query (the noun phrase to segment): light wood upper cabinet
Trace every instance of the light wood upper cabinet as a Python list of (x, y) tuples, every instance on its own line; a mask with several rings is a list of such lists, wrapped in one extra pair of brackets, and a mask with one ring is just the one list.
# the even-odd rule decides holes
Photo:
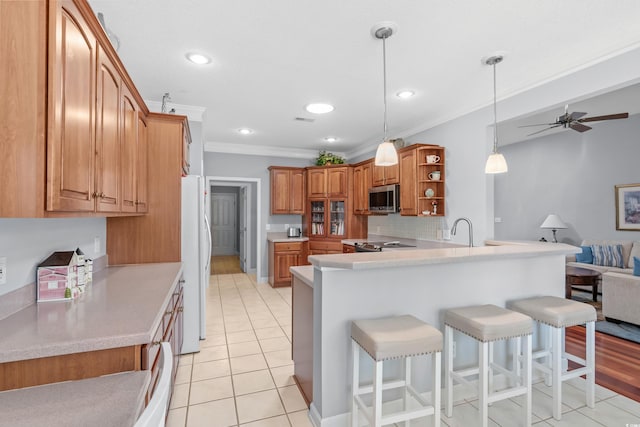
[[(4, 102), (0, 104), (3, 131), (0, 135), (0, 155), (5, 161), (0, 171), (3, 189), (0, 193), (0, 217), (42, 217), (111, 216), (134, 214), (143, 211), (131, 209), (131, 195), (136, 196), (138, 176), (138, 149), (122, 152), (123, 142), (137, 139), (137, 114), (131, 119), (133, 109), (147, 115), (147, 109), (86, 0), (59, 0), (50, 2), (34, 1), (0, 2), (0, 89)], [(129, 175), (122, 175), (124, 160)], [(126, 192), (125, 208), (123, 213), (123, 196)]]
[(354, 214), (365, 214), (369, 213), (368, 208), (368, 191), (371, 186), (372, 188), (372, 182), (373, 160), (371, 160), (354, 167), (353, 179), (354, 191)]
[(308, 168), (307, 171), (307, 197), (324, 197), (326, 193), (326, 174), (324, 169), (316, 168)]
[(99, 212), (118, 212), (120, 208), (120, 174), (119, 170), (120, 164), (120, 142), (121, 138), (120, 129), (120, 104), (121, 80), (112, 62), (102, 49), (98, 46), (98, 67), (96, 107), (97, 105), (96, 124), (95, 176), (96, 183), (94, 193), (95, 201), (95, 209)]
[(0, 217), (33, 217), (42, 216), (45, 208), (46, 156), (45, 138), (46, 130), (46, 54), (46, 2), (0, 1), (0, 93), (2, 97), (0, 104), (0, 157), (4, 160), (0, 169)]
[(417, 199), (416, 190), (417, 186), (416, 165), (416, 150), (410, 150), (399, 153), (400, 177), (400, 199), (401, 215), (409, 215), (414, 216), (418, 214), (417, 207)]
[(137, 129), (138, 121), (137, 107), (130, 92), (127, 87), (123, 84), (121, 99), (121, 110), (122, 124), (120, 128), (122, 136), (120, 150), (121, 174), (122, 201), (121, 212), (136, 212), (137, 190), (137, 167), (138, 133)]
[(348, 192), (348, 176), (349, 166), (322, 166), (318, 167), (307, 167), (307, 198), (322, 197), (346, 197)]
[(373, 186), (378, 186), (396, 184), (400, 183), (400, 171), (399, 164), (389, 166), (373, 166)]
[(139, 112), (138, 115), (138, 124), (137, 129), (138, 133), (137, 148), (137, 181), (136, 212), (140, 213), (144, 213), (148, 212), (148, 140), (147, 134), (148, 132), (146, 120), (143, 114)]
[[(445, 187), (445, 149), (441, 146), (421, 144), (416, 144), (399, 150), (401, 206), (401, 215), (422, 216), (444, 216), (446, 206)], [(427, 156), (435, 156), (436, 161), (427, 162)], [(435, 179), (433, 172), (440, 172), (439, 178)]]
[(57, 211), (93, 211), (95, 206), (94, 200), (95, 110), (96, 39), (75, 5), (72, 1), (50, 2), (49, 75), (48, 128), (47, 151), (47, 209)]
[(305, 201), (305, 180), (304, 169), (300, 168), (278, 167), (273, 166), (269, 168), (270, 174), (271, 206), (271, 214), (303, 214)]

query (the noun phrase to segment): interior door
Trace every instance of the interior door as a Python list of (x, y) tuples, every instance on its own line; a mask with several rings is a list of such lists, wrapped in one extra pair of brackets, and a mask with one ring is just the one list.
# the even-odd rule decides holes
[(240, 188), (239, 207), (238, 205), (239, 213), (239, 240), (238, 238), (239, 246), (239, 255), (240, 267), (243, 272), (247, 271), (246, 261), (247, 259), (246, 253), (247, 243), (247, 199), (247, 188), (244, 186)]
[(238, 233), (236, 217), (237, 217), (237, 199), (236, 194), (230, 193), (212, 193), (211, 197), (212, 207), (212, 220), (211, 224), (213, 245), (212, 246), (212, 255), (233, 255), (237, 253), (236, 241), (236, 237)]

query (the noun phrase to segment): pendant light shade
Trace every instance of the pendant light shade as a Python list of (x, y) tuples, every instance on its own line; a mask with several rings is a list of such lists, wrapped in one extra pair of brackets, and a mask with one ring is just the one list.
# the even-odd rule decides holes
[(376, 153), (374, 164), (377, 166), (390, 166), (398, 164), (398, 158), (395, 146), (387, 138), (387, 116), (386, 61), (386, 39), (394, 33), (395, 27), (393, 23), (386, 23), (378, 24), (372, 28), (372, 34), (378, 39), (382, 39), (383, 45), (383, 97), (384, 111), (383, 132), (384, 130), (383, 142), (379, 144)]
[(492, 56), (482, 61), (487, 65), (491, 65), (493, 68), (493, 91), (494, 99), (493, 103), (494, 117), (494, 137), (493, 150), (487, 160), (485, 167), (485, 174), (493, 174), (506, 173), (508, 170), (506, 160), (502, 154), (498, 152), (498, 138), (497, 115), (496, 86), (496, 64), (500, 63), (504, 58), (500, 54), (495, 56)]
[(374, 163), (377, 166), (390, 166), (394, 165), (398, 163), (398, 156), (394, 144), (388, 141), (380, 143), (377, 149)]
[(502, 154), (497, 152), (493, 152), (488, 158), (486, 162), (485, 169), (485, 174), (491, 174), (504, 173), (508, 171), (508, 167), (506, 161), (506, 160)]

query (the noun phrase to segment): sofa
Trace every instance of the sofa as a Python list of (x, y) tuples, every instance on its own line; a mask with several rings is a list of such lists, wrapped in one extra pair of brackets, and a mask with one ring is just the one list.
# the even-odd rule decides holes
[(640, 325), (640, 310), (638, 310), (638, 302), (640, 302), (640, 276), (634, 276), (634, 257), (640, 258), (640, 241), (592, 240), (584, 240), (580, 246), (605, 245), (622, 245), (622, 267), (605, 266), (576, 261), (576, 256), (567, 257), (567, 265), (595, 270), (602, 274), (599, 290), (602, 294), (602, 308), (603, 314), (607, 320), (616, 321), (622, 321)]

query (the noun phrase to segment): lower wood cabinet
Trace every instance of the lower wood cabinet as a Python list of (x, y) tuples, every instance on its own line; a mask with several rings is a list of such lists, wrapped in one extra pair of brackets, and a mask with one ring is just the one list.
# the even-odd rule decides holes
[(333, 241), (333, 240), (324, 239), (322, 240), (309, 240), (309, 255), (335, 254), (343, 253), (343, 246), (340, 240)]
[(272, 287), (286, 286), (290, 286), (292, 277), (290, 271), (290, 267), (303, 265), (307, 264), (308, 243), (305, 241), (296, 241), (294, 242), (269, 242), (269, 282)]
[(156, 389), (159, 378), (159, 363), (161, 344), (163, 342), (170, 342), (173, 355), (173, 369), (172, 384), (170, 388), (170, 400), (173, 390), (173, 386), (177, 370), (178, 362), (181, 351), (183, 339), (183, 288), (184, 280), (180, 279), (178, 284), (172, 295), (170, 300), (165, 308), (162, 319), (154, 335), (152, 342), (147, 344), (142, 347), (142, 370), (151, 370), (151, 380), (146, 395), (146, 403), (148, 403)]

